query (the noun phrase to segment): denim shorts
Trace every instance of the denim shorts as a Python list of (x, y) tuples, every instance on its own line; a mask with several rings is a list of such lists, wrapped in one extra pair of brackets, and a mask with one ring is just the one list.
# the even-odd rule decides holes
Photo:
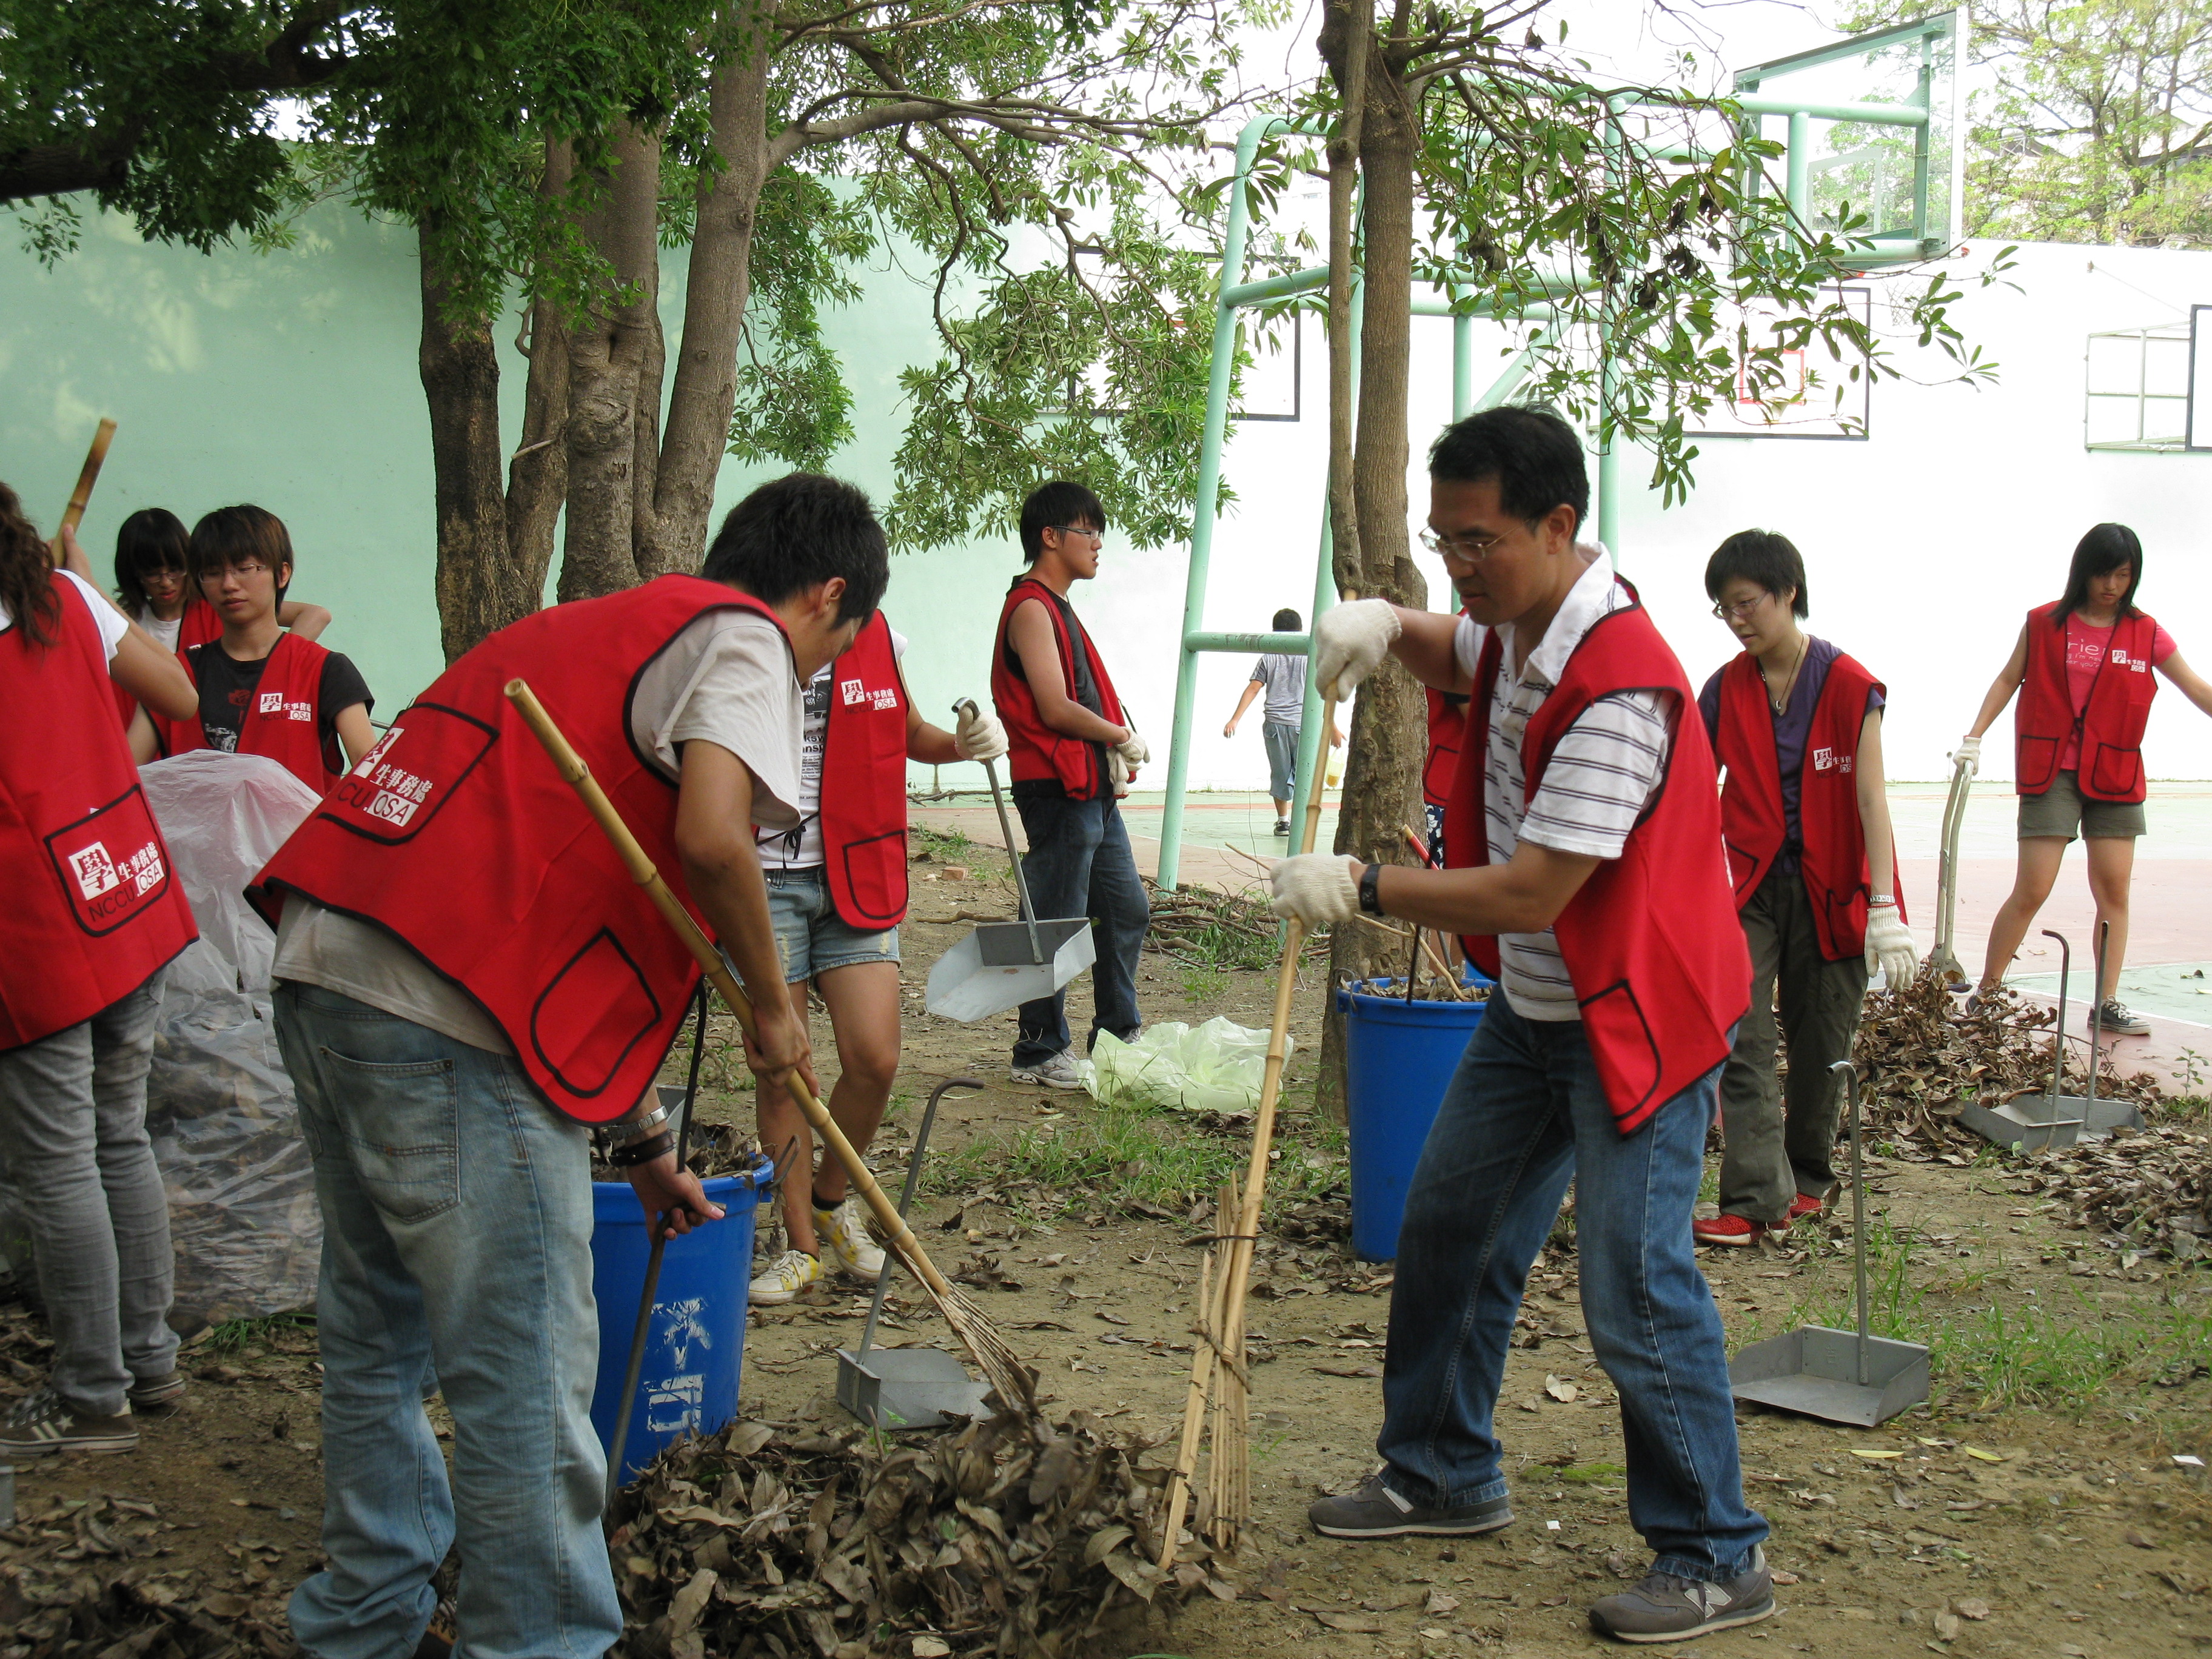
[(2068, 769), (2057, 772), (2049, 788), (2040, 794), (2019, 796), (2018, 838), (2060, 837), (2070, 842), (2078, 836), (2124, 838), (2139, 837), (2146, 833), (2145, 804), (2104, 801), (2086, 797), (2080, 792), (2076, 771)]
[(848, 926), (836, 912), (822, 867), (764, 871), (770, 915), (787, 983), (797, 983), (835, 969), (874, 962), (900, 963), (898, 930), (863, 931)]

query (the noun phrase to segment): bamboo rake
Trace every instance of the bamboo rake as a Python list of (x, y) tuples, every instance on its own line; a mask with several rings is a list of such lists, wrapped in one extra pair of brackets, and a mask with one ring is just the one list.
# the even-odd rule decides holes
[(78, 479), (64, 510), (58, 531), (49, 545), (52, 562), (58, 568), (64, 561), (62, 531), (74, 531), (80, 524), (118, 424), (112, 418), (100, 418)]
[[(782, 1081), (813, 1129), (845, 1170), (854, 1189), (867, 1202), (890, 1246), (903, 1260), (967, 1347), (1006, 1407), (1035, 1415), (1034, 1376), (985, 1314), (944, 1278), (860, 1155), (801, 1077), (793, 1072)], [(591, 773), (524, 681), (510, 680), (504, 692), (608, 837), (630, 874), (684, 942), (750, 1036), (756, 1034), (752, 1004), (711, 941), (674, 895)]]
[[(1212, 1431), (1207, 1528), (1215, 1545), (1232, 1553), (1249, 1510), (1247, 1378), (1244, 1359), (1244, 1312), (1285, 1057), (1287, 1026), (1305, 930), (1295, 917), (1286, 922), (1252, 1148), (1239, 1199), (1225, 1192), (1216, 1233), (1234, 1210), (1235, 1231), (1221, 1235), (1222, 1261), (1210, 1304), (1201, 1281), (1199, 1323), (1182, 1437), (1170, 1482), (1158, 1564), (1163, 1570), (1172, 1565), (1189, 1498), (1200, 1444), (1211, 1417)], [(1317, 839), (1323, 791), (1318, 776), (1310, 787), (1298, 851), (1310, 854)], [(1333, 697), (1323, 703), (1320, 721), (1324, 733), (1332, 727), (1338, 702)]]

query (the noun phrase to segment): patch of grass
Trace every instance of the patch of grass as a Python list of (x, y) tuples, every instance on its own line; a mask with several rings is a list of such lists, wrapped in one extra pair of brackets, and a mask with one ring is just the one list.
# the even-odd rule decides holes
[(1269, 971), (1279, 966), (1279, 942), (1239, 929), (1213, 926), (1197, 930), (1185, 935), (1179, 942), (1182, 949), (1209, 968), (1224, 974), (1229, 970)]
[(250, 1346), (274, 1347), (283, 1346), (285, 1338), (297, 1333), (315, 1334), (318, 1322), (313, 1313), (295, 1312), (266, 1316), (222, 1321), (212, 1327), (204, 1345), (206, 1353), (219, 1358), (233, 1355)]
[[(1141, 1206), (1181, 1212), (1201, 1197), (1213, 1197), (1229, 1174), (1246, 1168), (1249, 1146), (1248, 1127), (1209, 1127), (1205, 1120), (1141, 1103), (1099, 1103), (1085, 1098), (1076, 1112), (1062, 1121), (982, 1137), (931, 1161), (924, 1179), (931, 1192), (958, 1194), (989, 1188), (1009, 1194), (1027, 1187), (1030, 1206), (1054, 1216), (1093, 1210), (1135, 1210)], [(1345, 1178), (1343, 1133), (1332, 1129), (1301, 1140), (1279, 1133), (1267, 1184), (1268, 1209), (1303, 1204)]]
[(924, 826), (910, 826), (908, 832), (910, 848), (916, 852), (927, 852), (933, 860), (957, 863), (963, 862), (975, 849), (975, 844), (957, 828), (944, 830)]
[(1226, 990), (1228, 981), (1226, 974), (1213, 967), (1194, 966), (1186, 969), (1181, 978), (1182, 989), (1187, 1000), (1194, 1003), (1212, 1002)]

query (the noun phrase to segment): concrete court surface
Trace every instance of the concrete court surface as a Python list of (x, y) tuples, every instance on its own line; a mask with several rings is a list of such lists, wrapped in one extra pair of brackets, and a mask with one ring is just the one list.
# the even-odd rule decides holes
[[(2212, 1081), (2212, 782), (2153, 782), (2148, 805), (2148, 832), (2137, 845), (2131, 904), (2131, 935), (2121, 995), (2154, 1024), (2151, 1036), (2113, 1039), (2114, 1062), (2124, 1074), (2147, 1070), (2170, 1091), (2202, 1093)], [(1955, 951), (1972, 977), (1980, 973), (1990, 921), (2010, 890), (2015, 869), (2015, 797), (2008, 782), (1977, 782), (1961, 834)], [(1260, 885), (1259, 859), (1281, 855), (1297, 839), (1273, 836), (1273, 810), (1263, 794), (1213, 791), (1187, 797), (1182, 878), (1235, 890)], [(2060, 952), (2043, 928), (2067, 934), (2074, 951), (2069, 1039), (2085, 1050), (2087, 1036), (2080, 1014), (2089, 989), (2094, 918), (2081, 848), (2069, 848), (2057, 884), (2022, 947), (2013, 973), (2020, 990), (2040, 1001), (2056, 1002)], [(1939, 842), (1946, 788), (1938, 783), (1898, 783), (1889, 790), (1904, 898), (1915, 935), (1925, 949), (1933, 940)], [(960, 830), (979, 844), (1003, 845), (988, 794), (979, 791), (939, 804), (915, 803), (911, 816), (917, 825)], [(1124, 802), (1125, 818), (1140, 871), (1156, 875), (1163, 795), (1140, 791)], [(1317, 847), (1333, 844), (1337, 794), (1327, 793)], [(2205, 1076), (2191, 1084), (2191, 1066)]]

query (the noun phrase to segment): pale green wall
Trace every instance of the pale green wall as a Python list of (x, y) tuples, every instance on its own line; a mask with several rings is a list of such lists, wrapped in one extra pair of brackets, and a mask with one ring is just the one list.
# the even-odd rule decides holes
[[(325, 641), (360, 664), (387, 720), (441, 669), (433, 597), (433, 497), (427, 419), (415, 365), (419, 320), (413, 234), (329, 204), (307, 216), (296, 248), (264, 255), (228, 250), (211, 256), (142, 243), (122, 221), (91, 219), (80, 252), (50, 272), (13, 246), (0, 247), (0, 380), (9, 391), (0, 420), (0, 471), (45, 529), (58, 518), (97, 417), (110, 414), (120, 427), (86, 522), (84, 544), (106, 581), (119, 520), (140, 506), (166, 505), (186, 520), (228, 501), (255, 501), (286, 520), (300, 559), (294, 592), (336, 613)], [(988, 696), (984, 678), (997, 602), (1019, 559), (1006, 543), (895, 557), (887, 614), (913, 640), (908, 678), (927, 717), (942, 722), (955, 696)], [(897, 270), (872, 271), (866, 300), (827, 319), (855, 393), (858, 436), (831, 468), (885, 499), (901, 422), (900, 368), (933, 352), (925, 295)], [(683, 256), (668, 254), (663, 299), (672, 362), (684, 293)], [(722, 471), (716, 518), (771, 469), (747, 471), (732, 461)], [(523, 362), (502, 341), (508, 441), (517, 428)]]

